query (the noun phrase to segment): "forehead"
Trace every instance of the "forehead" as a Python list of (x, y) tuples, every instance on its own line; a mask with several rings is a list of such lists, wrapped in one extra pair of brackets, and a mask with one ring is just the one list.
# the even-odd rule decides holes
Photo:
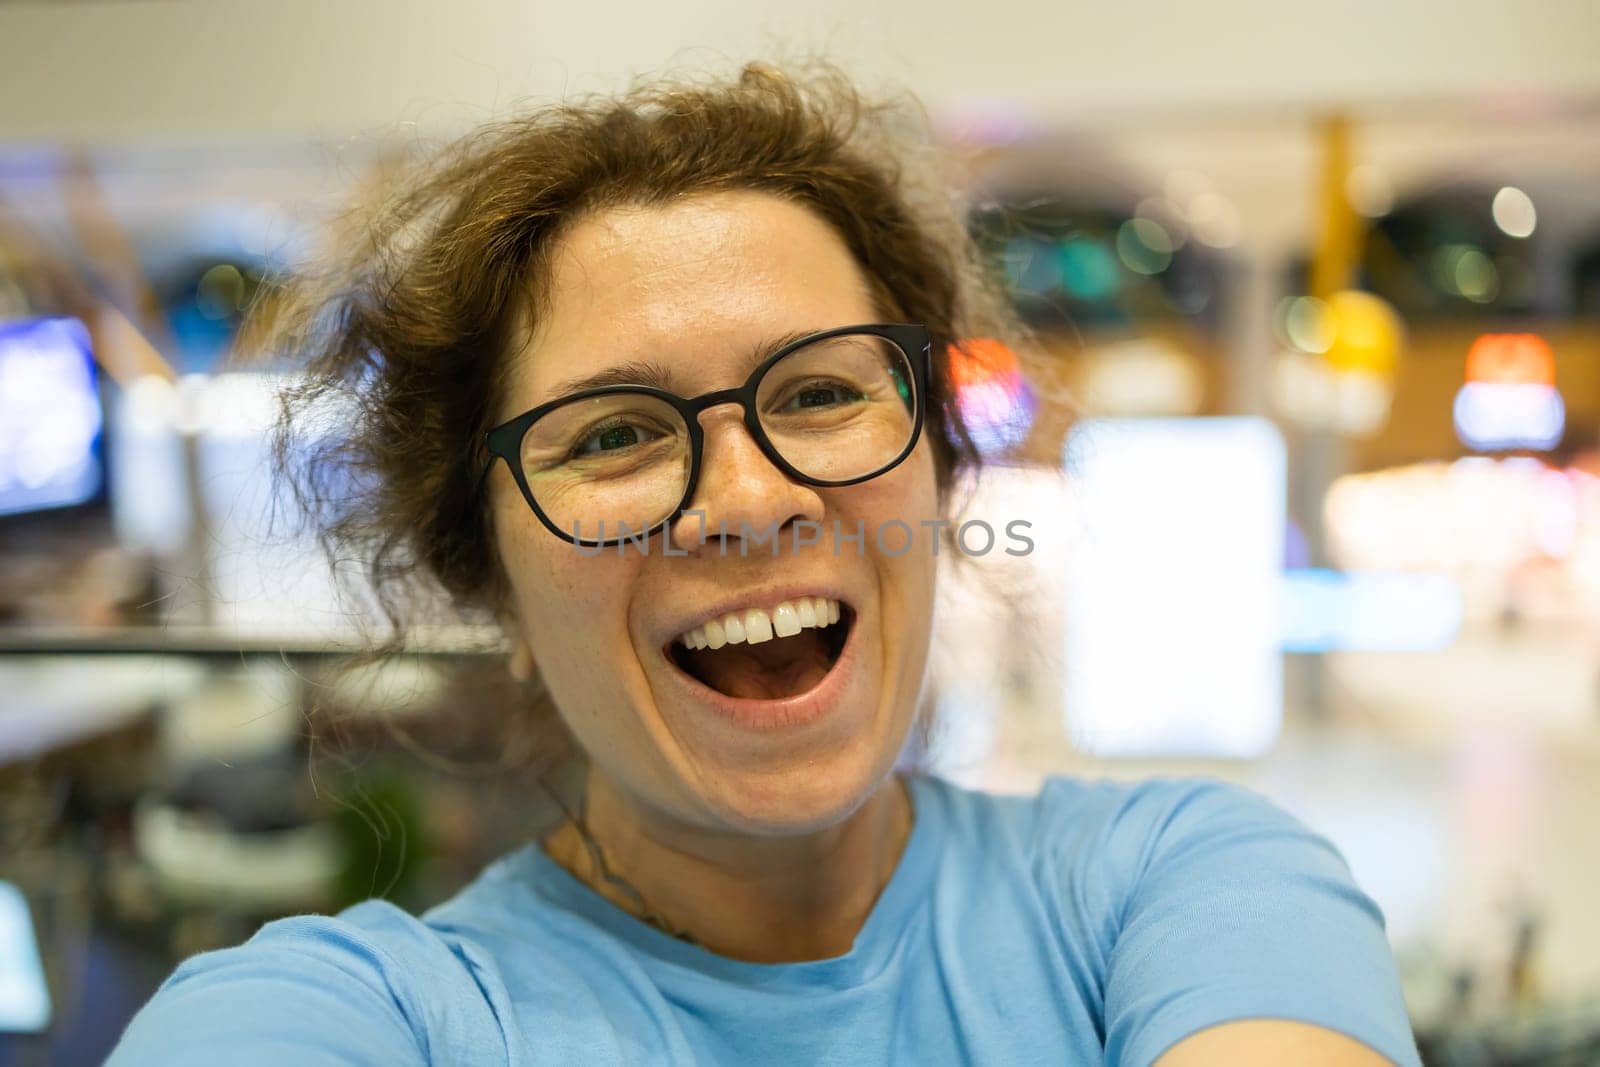
[(666, 205), (612, 209), (577, 222), (552, 249), (547, 292), (528, 337), (508, 363), (506, 411), (522, 410), (554, 397), (560, 382), (635, 361), (661, 365), (675, 390), (688, 394), (738, 383), (727, 379), (764, 343), (787, 334), (873, 321), (878, 317), (866, 277), (834, 229), (806, 207), (756, 191), (699, 195)]

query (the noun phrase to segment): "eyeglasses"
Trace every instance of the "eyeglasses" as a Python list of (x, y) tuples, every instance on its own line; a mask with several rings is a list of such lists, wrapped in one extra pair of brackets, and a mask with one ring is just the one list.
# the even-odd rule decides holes
[(484, 437), (489, 456), (481, 478), (486, 479), (497, 459), (503, 459), (530, 508), (554, 535), (576, 545), (602, 546), (652, 534), (683, 514), (693, 497), (701, 469), (704, 439), (698, 416), (715, 405), (739, 404), (751, 437), (774, 466), (796, 482), (821, 487), (854, 485), (886, 473), (910, 455), (921, 432), (929, 372), (930, 337), (923, 325), (873, 324), (842, 327), (810, 334), (783, 346), (760, 364), (742, 386), (686, 398), (658, 388), (629, 384), (594, 387), (545, 403), (491, 429)]

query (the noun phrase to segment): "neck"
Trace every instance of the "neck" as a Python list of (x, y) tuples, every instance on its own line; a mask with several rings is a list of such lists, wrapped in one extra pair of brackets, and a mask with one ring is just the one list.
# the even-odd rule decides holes
[(912, 811), (904, 785), (891, 776), (856, 811), (840, 824), (812, 834), (776, 838), (710, 834), (651, 818), (592, 767), (588, 775), (584, 826), (599, 854), (584, 841), (584, 830), (568, 820), (544, 844), (549, 855), (585, 883), (629, 913), (648, 919), (721, 955), (752, 962), (790, 962), (831, 958), (847, 953), (898, 862), (910, 832)]

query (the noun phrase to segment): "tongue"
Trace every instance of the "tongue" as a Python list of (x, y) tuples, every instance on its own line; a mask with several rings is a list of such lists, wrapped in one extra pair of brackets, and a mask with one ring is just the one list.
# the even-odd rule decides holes
[(702, 649), (688, 652), (686, 657), (691, 673), (709, 686), (726, 695), (746, 699), (779, 699), (808, 691), (824, 677), (832, 665), (824, 639), (816, 630), (807, 629), (792, 637), (773, 639), (756, 645), (742, 644), (725, 646), (719, 650)]

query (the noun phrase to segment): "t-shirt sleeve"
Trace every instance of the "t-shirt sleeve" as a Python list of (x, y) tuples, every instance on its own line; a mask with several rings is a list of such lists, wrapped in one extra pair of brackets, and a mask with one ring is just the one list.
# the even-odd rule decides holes
[[(223, 1063), (245, 1067), (323, 1067), (361, 1065), (405, 1066), (430, 1063), (430, 1040), (462, 1010), (461, 998), (451, 997), (452, 972), (461, 972), (461, 962), (418, 921), (390, 905), (369, 901), (340, 917), (302, 916), (270, 922), (244, 945), (201, 954), (182, 963), (131, 1021), (107, 1067), (202, 1067)], [(415, 991), (431, 984), (434, 994), (424, 998)], [(490, 1017), (481, 1029), (480, 1034), (496, 1030)]]
[(1316, 1024), (1348, 1035), (1402, 1065), (1420, 1065), (1380, 909), (1356, 884), (1337, 848), (1265, 798), (1241, 787), (1205, 780), (1159, 780), (1134, 786), (1101, 787), (1094, 830), (1077, 835), (1063, 875), (1082, 884), (1068, 891), (1111, 912), (1098, 922), (1104, 965), (1104, 1033), (1107, 1064), (1144, 1066), (1191, 1033), (1220, 1023), (1249, 1018), (1275, 1018)]

